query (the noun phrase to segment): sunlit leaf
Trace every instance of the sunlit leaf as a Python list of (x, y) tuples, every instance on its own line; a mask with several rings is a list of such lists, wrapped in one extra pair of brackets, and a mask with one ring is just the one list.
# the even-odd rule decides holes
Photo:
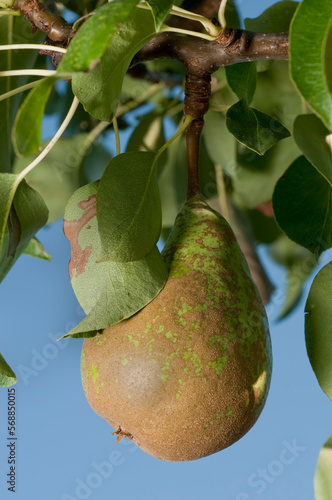
[(26, 255), (44, 260), (50, 261), (52, 257), (46, 252), (43, 246), (40, 241), (36, 238), (32, 238), (29, 242), (28, 244), (25, 248), (22, 253)]
[(156, 245), (150, 253), (141, 259), (134, 261), (125, 263), (112, 261), (105, 263), (105, 267), (100, 262), (98, 275), (102, 272), (104, 276), (104, 284), (103, 288), (99, 290), (100, 294), (98, 300), (95, 305), (85, 318), (71, 331), (65, 336), (83, 337), (95, 335), (97, 331), (113, 325), (121, 321), (130, 317), (141, 309), (157, 296), (165, 284), (168, 274), (167, 268), (161, 255)]
[(15, 374), (0, 353), (0, 386), (3, 387), (8, 387), (16, 383), (17, 381)]
[(110, 39), (115, 32), (119, 29), (119, 25), (124, 23), (133, 11), (139, 0), (115, 0), (104, 5), (96, 10), (93, 16), (86, 21), (75, 36), (69, 47), (68, 51), (62, 61), (58, 69), (59, 72), (75, 72), (91, 70), (99, 61), (106, 49)]
[(101, 243), (98, 230), (96, 211), (96, 196), (98, 188), (98, 181), (83, 187), (76, 191), (69, 201), (65, 214), (64, 231), (71, 244), (71, 260), (69, 266), (70, 279), (76, 296), (87, 316), (68, 336), (90, 336), (95, 335), (97, 329), (102, 329), (134, 314), (154, 298), (163, 287), (167, 278), (167, 269), (161, 256), (155, 245), (150, 253), (141, 259), (131, 262), (99, 261), (101, 250)]
[(299, 115), (294, 122), (294, 139), (306, 157), (319, 171), (326, 179), (328, 181), (332, 184), (332, 136), (319, 118), (312, 114), (305, 115)]
[(330, 500), (332, 497), (332, 473), (331, 475), (332, 467), (332, 434), (322, 448), (319, 454), (315, 477), (314, 483), (315, 493), (315, 500)]
[(332, 24), (332, 0), (302, 0), (296, 12), (291, 24), (290, 37), (290, 64), (292, 77), (299, 92), (313, 110), (321, 117), (328, 129), (332, 131), (332, 79), (331, 69), (327, 70), (325, 64), (331, 55), (332, 49), (329, 36)]
[(332, 263), (328, 263), (317, 275), (314, 280), (309, 293), (305, 308), (305, 337), (308, 356), (313, 370), (322, 389), (332, 401), (332, 366), (331, 362), (332, 356), (332, 310), (331, 306), (332, 286)]
[[(76, 96), (82, 103), (87, 111), (93, 116), (100, 120), (111, 121), (117, 107), (125, 74), (135, 53), (155, 34), (155, 29), (153, 19), (151, 12), (137, 8), (128, 21), (120, 26), (116, 33), (111, 37), (99, 64), (88, 74), (77, 74), (73, 75), (72, 84), (73, 91)], [(140, 85), (138, 81), (137, 86)]]
[(106, 169), (100, 181), (97, 194), (97, 216), (103, 254), (99, 257), (103, 260), (129, 261), (138, 260), (149, 254), (157, 242), (160, 234), (161, 224), (161, 207), (155, 165), (155, 153), (137, 151), (122, 154), (113, 158)]

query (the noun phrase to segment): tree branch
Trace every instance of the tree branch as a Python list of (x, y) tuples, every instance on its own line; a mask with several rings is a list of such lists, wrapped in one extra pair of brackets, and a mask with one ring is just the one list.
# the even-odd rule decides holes
[(221, 32), (219, 39), (214, 42), (210, 42), (203, 39), (196, 38), (189, 36), (185, 37), (170, 33), (163, 33), (157, 36), (149, 42), (138, 52), (133, 60), (132, 65), (139, 63), (161, 58), (175, 58), (182, 62), (192, 72), (199, 75), (211, 74), (221, 66), (229, 65), (237, 63), (265, 59), (288, 59), (289, 40), (288, 33), (256, 33), (244, 30), (235, 30), (229, 29)]
[[(198, 75), (205, 76), (214, 72), (221, 66), (229, 65), (241, 62), (265, 59), (288, 59), (289, 38), (287, 33), (256, 33), (244, 30), (234, 29), (226, 29), (221, 31), (219, 37), (213, 42), (190, 36), (184, 36), (172, 33), (162, 33), (158, 35), (145, 45), (134, 58), (131, 67), (136, 64), (159, 58), (174, 58), (183, 63), (189, 72)], [(29, 20), (34, 29), (39, 29), (47, 33), (48, 37), (51, 41), (65, 47), (69, 44), (75, 33), (72, 27), (61, 17), (53, 13), (37, 0), (15, 0), (12, 9), (20, 10), (21, 14)], [(191, 7), (198, 12), (204, 11), (204, 14), (213, 13), (218, 3), (216, 0), (194, 0)], [(58, 64), (61, 56), (57, 55), (53, 63)]]
[(37, 0), (15, 0), (13, 5), (11, 8), (14, 10), (19, 10), (24, 17), (29, 20), (33, 28), (34, 29), (38, 29), (46, 33), (52, 42), (59, 42), (62, 46), (66, 47), (69, 43), (74, 34), (72, 27), (62, 17), (55, 14), (43, 4)]

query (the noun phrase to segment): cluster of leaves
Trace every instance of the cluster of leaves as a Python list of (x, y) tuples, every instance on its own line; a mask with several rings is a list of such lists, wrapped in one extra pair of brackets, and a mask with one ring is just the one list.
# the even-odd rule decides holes
[[(0, 136), (0, 281), (22, 253), (46, 259), (50, 258), (34, 235), (41, 228), (64, 215), (64, 230), (72, 245), (70, 276), (73, 289), (87, 317), (67, 335), (74, 337), (92, 336), (107, 327), (135, 314), (159, 293), (167, 278), (167, 270), (157, 246), (160, 235), (165, 239), (185, 198), (187, 180), (185, 139), (180, 134), (161, 155), (169, 131), (182, 125), (184, 68), (174, 59), (147, 62), (142, 73), (147, 79), (127, 72), (133, 56), (161, 29), (173, 5), (182, 3), (171, 0), (149, 1), (150, 10), (137, 8), (138, 0), (114, 0), (99, 7), (77, 32), (55, 74), (36, 83), (34, 76), (0, 76), (0, 115), (3, 119)], [(256, 246), (261, 243), (268, 245), (270, 256), (287, 270), (287, 288), (280, 318), (290, 313), (298, 303), (305, 281), (314, 268), (321, 253), (332, 246), (331, 190), (332, 186), (332, 0), (304, 0), (300, 3), (284, 0), (278, 2), (254, 19), (244, 19), (245, 29), (258, 32), (290, 32), (290, 62), (268, 60), (235, 64), (218, 70), (213, 75), (210, 109), (205, 118), (200, 157), (200, 188), (208, 202), (228, 216), (251, 268), (254, 279), (265, 302), (269, 301), (272, 288), (256, 253)], [(331, 273), (331, 263), (322, 269), (315, 279), (306, 304), (306, 341), (309, 358), (322, 389), (332, 400)], [(22, 174), (42, 149), (42, 122), (45, 115), (57, 116), (59, 123), (63, 120), (74, 95), (81, 103), (65, 134), (36, 168), (22, 178)], [(19, 17), (0, 16), (0, 44), (42, 42), (44, 34), (31, 32), (28, 23)], [(0, 51), (0, 70), (47, 69), (47, 59), (33, 51)], [(103, 139), (111, 136), (108, 123), (116, 116), (121, 129), (132, 128), (127, 112), (137, 109), (135, 126), (124, 153), (111, 157)], [(80, 17), (96, 7), (97, 2), (68, 0), (63, 4)], [(15, 375), (0, 354), (0, 385), (7, 386), (15, 382)], [(235, 5), (229, 0), (225, 18), (232, 29), (240, 26)], [(15, 95), (15, 89), (27, 84), (33, 89)], [(324, 478), (324, 456), (319, 474)], [(330, 457), (330, 447), (327, 443), (325, 455)], [(140, 106), (148, 101), (148, 110)], [(70, 77), (71, 82), (57, 82)]]

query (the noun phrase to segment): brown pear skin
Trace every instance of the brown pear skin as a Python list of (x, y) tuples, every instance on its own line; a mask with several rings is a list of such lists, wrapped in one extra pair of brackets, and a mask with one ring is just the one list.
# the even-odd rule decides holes
[(155, 299), (132, 317), (104, 330), (104, 334), (84, 340), (81, 361), (81, 368), (84, 391), (91, 407), (113, 427), (119, 439), (125, 435), (150, 455), (166, 461), (188, 461), (198, 459), (222, 450), (237, 441), (254, 425), (264, 406), (270, 383), (272, 362), (270, 337), (265, 311), (244, 257), (228, 224), (222, 216), (210, 208), (199, 196), (195, 195), (187, 201), (177, 218), (172, 232), (162, 253), (169, 270), (169, 277), (164, 288)]

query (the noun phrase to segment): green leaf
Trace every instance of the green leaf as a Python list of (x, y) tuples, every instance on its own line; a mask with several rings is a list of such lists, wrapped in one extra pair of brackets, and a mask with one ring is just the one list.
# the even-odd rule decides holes
[(229, 108), (226, 115), (226, 121), (227, 127), (231, 134), (240, 142), (250, 149), (261, 155), (262, 155), (280, 140), (290, 136), (289, 131), (275, 119), (255, 109), (249, 107), (244, 98)]
[(160, 188), (160, 193), (162, 209), (162, 224), (163, 228), (169, 228), (173, 226), (176, 217), (186, 199), (187, 176), (186, 159), (186, 142), (184, 134), (181, 134), (167, 149), (167, 160), (158, 176), (158, 184)]
[(38, 258), (49, 261), (51, 260), (51, 256), (46, 252), (43, 246), (37, 238), (32, 238), (29, 242), (27, 246), (25, 248), (22, 253), (25, 255), (28, 255), (32, 257)]
[(109, 41), (104, 54), (99, 64), (89, 74), (74, 74), (72, 81), (73, 92), (90, 114), (100, 120), (111, 121), (117, 107), (125, 74), (135, 53), (155, 34), (155, 29), (152, 15), (150, 11), (140, 9), (136, 9), (128, 21), (122, 25)]
[(319, 455), (318, 460), (314, 482), (315, 494), (315, 500), (330, 500), (332, 497), (332, 476), (331, 472), (332, 468), (332, 434), (322, 448)]
[(17, 185), (17, 176), (13, 174), (0, 174), (0, 250), (2, 246), (5, 230), (10, 209), (14, 196)]
[(100, 60), (107, 47), (111, 37), (130, 16), (139, 0), (115, 0), (104, 5), (96, 10), (93, 16), (88, 19), (79, 30), (72, 41), (66, 54), (58, 68), (58, 72), (68, 72), (91, 71)]
[(24, 250), (31, 239), (39, 229), (47, 223), (48, 211), (44, 202), (41, 196), (23, 181), (16, 187), (16, 181), (17, 177), (13, 174), (0, 174), (0, 276), (0, 282), (4, 278), (19, 256)]
[(159, 31), (162, 26), (164, 21), (168, 15), (175, 2), (175, 0), (147, 0), (147, 2), (150, 6), (151, 7), (155, 23), (156, 30)]
[(293, 133), (296, 142), (306, 157), (318, 170), (326, 179), (326, 180), (332, 184), (332, 142), (330, 133), (318, 117), (312, 114), (306, 115), (299, 115), (294, 122), (294, 129)]
[(292, 312), (298, 303), (302, 295), (304, 283), (317, 264), (317, 260), (310, 251), (295, 243), (282, 234), (272, 245), (269, 246), (269, 254), (277, 263), (285, 267), (287, 271), (287, 276), (286, 289), (281, 311), (280, 310), (279, 319), (283, 319), (291, 312)]
[(239, 144), (237, 156), (237, 163), (235, 173), (232, 181), (235, 197), (240, 204), (248, 208), (253, 209), (262, 204), (272, 199), (274, 189), (277, 182), (284, 173), (290, 163), (298, 157), (300, 152), (292, 137), (278, 143), (262, 156), (261, 156)]
[(12, 131), (12, 139), (15, 152), (17, 156), (27, 156), (36, 153), (41, 147), (41, 128), (46, 104), (50, 95), (54, 81), (53, 79), (48, 79), (40, 82), (37, 87), (33, 88), (23, 102), (16, 115)]
[(157, 152), (164, 144), (166, 142), (164, 132), (163, 115), (154, 111), (148, 113), (137, 118), (138, 122), (127, 144), (126, 152), (133, 151), (146, 151)]
[[(90, 332), (96, 332), (130, 317), (141, 309), (157, 296), (165, 284), (168, 274), (166, 266), (162, 257), (156, 245), (149, 254), (139, 260), (124, 263), (120, 262), (107, 262), (102, 272), (105, 274), (106, 279), (96, 304), (86, 317), (72, 330), (66, 336), (72, 336), (79, 337), (92, 336)], [(102, 270), (100, 268), (98, 276)]]
[(332, 0), (302, 0), (292, 21), (290, 33), (290, 59), (291, 75), (298, 90), (307, 103), (322, 119), (329, 130), (332, 130), (332, 95), (331, 90), (332, 86), (331, 73), (331, 69), (327, 70), (325, 65), (331, 56), (332, 48), (327, 44), (332, 24)]
[(0, 352), (0, 386), (3, 387), (8, 387), (16, 383), (17, 381), (15, 374), (6, 362)]
[(330, 261), (317, 275), (314, 280), (309, 293), (305, 308), (305, 339), (308, 356), (313, 370), (322, 389), (332, 401), (332, 366), (331, 362), (332, 356), (332, 310), (331, 306), (332, 286), (332, 264)]
[[(81, 169), (87, 170), (90, 163), (90, 169), (97, 173), (101, 174), (108, 162), (111, 155), (106, 153), (101, 145), (97, 146), (95, 145), (86, 152), (85, 147), (88, 134), (81, 134), (68, 138), (61, 138), (39, 165), (28, 174), (26, 178), (30, 186), (37, 190), (43, 198), (49, 210), (49, 217), (48, 224), (63, 216), (66, 204), (73, 192), (85, 182), (85, 173), (81, 176)], [(14, 172), (19, 174), (35, 157), (35, 156), (17, 159), (14, 165)], [(100, 157), (98, 153), (102, 149), (102, 156)], [(98, 164), (101, 161), (103, 165)]]
[(234, 29), (241, 28), (241, 23), (237, 9), (236, 0), (228, 0), (227, 5), (226, 3), (225, 17), (227, 26)]
[[(1, 119), (0, 136), (0, 172), (10, 172), (14, 156), (11, 139), (11, 131), (16, 112), (20, 104), (21, 94), (17, 94), (16, 96), (0, 101), (0, 115)], [(27, 21), (21, 17), (5, 16), (0, 18), (0, 45), (16, 43), (40, 43), (46, 35), (39, 30), (34, 34), (27, 28)], [(0, 51), (0, 71), (18, 69), (32, 68), (38, 56), (38, 50), (19, 50), (14, 53), (11, 51)], [(26, 83), (29, 77), (20, 75), (22, 76), (0, 77), (0, 95), (4, 94), (13, 89)]]
[(235, 176), (236, 166), (236, 142), (232, 134), (231, 135), (226, 126), (226, 120), (222, 113), (210, 111), (205, 116), (204, 121), (203, 136), (206, 148), (211, 158), (215, 164), (220, 165), (225, 173), (232, 178)]
[(247, 104), (251, 103), (256, 87), (256, 81), (257, 75), (256, 66), (255, 62), (245, 62), (227, 66), (225, 67), (226, 73), (227, 81), (229, 85), (233, 91), (240, 100), (246, 97)]
[(256, 18), (245, 18), (244, 21), (245, 28), (250, 31), (267, 33), (276, 32), (285, 32), (289, 31), (289, 25), (299, 3), (297, 2), (285, 0), (286, 1), (279, 1), (264, 11), (261, 15)]
[(332, 234), (332, 225), (331, 184), (303, 155), (295, 160), (278, 182), (275, 188), (273, 199), (273, 206), (276, 219), (280, 227), (289, 238), (316, 254), (319, 254), (332, 246), (331, 236)]
[(98, 188), (98, 181), (84, 186), (75, 192), (69, 201), (66, 209), (64, 225), (64, 231), (71, 244), (71, 260), (69, 266), (70, 279), (76, 296), (87, 316), (68, 336), (94, 336), (97, 330), (110, 326), (134, 314), (155, 298), (163, 287), (167, 278), (167, 268), (155, 245), (149, 254), (139, 260), (131, 262), (98, 261), (101, 250), (101, 245), (96, 214), (96, 196)]
[(97, 195), (97, 216), (102, 248), (102, 260), (114, 260), (124, 262), (138, 260), (149, 254), (159, 239), (161, 224), (161, 207), (155, 165), (155, 153), (135, 151), (121, 154), (112, 159), (101, 178)]

